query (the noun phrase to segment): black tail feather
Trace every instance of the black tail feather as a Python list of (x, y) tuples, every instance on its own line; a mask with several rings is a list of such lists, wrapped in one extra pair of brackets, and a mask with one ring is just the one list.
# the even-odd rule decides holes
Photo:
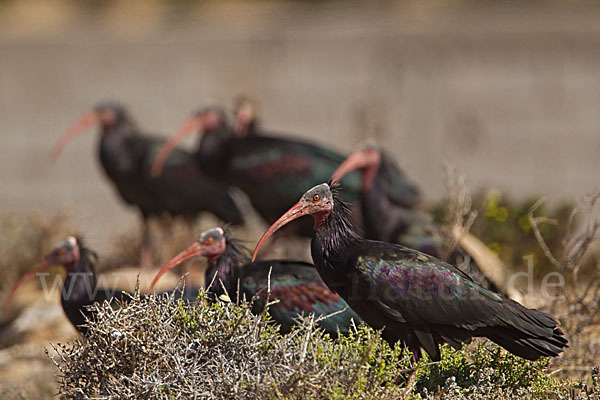
[(516, 355), (529, 360), (536, 360), (544, 356), (554, 357), (559, 355), (565, 347), (568, 347), (566, 339), (560, 335), (563, 333), (557, 328), (553, 330), (551, 336), (546, 336), (536, 337), (512, 327), (492, 327), (482, 329), (479, 334), (488, 338), (497, 344), (503, 347), (510, 352)]

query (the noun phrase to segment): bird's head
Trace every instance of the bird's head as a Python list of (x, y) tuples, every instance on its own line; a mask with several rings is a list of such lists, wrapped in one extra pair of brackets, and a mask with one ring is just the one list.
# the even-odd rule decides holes
[(97, 123), (102, 127), (102, 132), (106, 133), (113, 127), (119, 123), (130, 120), (127, 113), (122, 105), (113, 101), (106, 101), (96, 104), (91, 111), (85, 114), (70, 128), (62, 135), (56, 143), (52, 151), (51, 156), (52, 161), (56, 160), (68, 142), (91, 126)]
[(154, 278), (148, 292), (149, 294), (151, 292), (161, 276), (172, 268), (191, 258), (199, 256), (206, 257), (210, 263), (211, 262), (219, 258), (226, 250), (226, 236), (224, 230), (219, 227), (204, 231), (197, 240), (192, 243), (189, 247), (182, 251), (168, 262), (157, 274)]
[(70, 236), (56, 245), (43, 259), (50, 265), (62, 265), (69, 269), (70, 269), (79, 262), (81, 254), (80, 253), (80, 245), (78, 240), (75, 236)]
[(128, 119), (127, 113), (123, 105), (117, 102), (113, 101), (104, 101), (95, 105), (91, 114), (95, 114), (96, 118), (98, 122), (103, 128), (105, 130), (109, 129), (117, 124), (122, 121)]
[(11, 300), (19, 287), (31, 278), (55, 265), (63, 265), (69, 272), (77, 265), (80, 260), (81, 255), (79, 242), (77, 238), (73, 236), (70, 236), (59, 243), (47, 254), (42, 259), (38, 267), (27, 273), (17, 281), (4, 304), (5, 308), (9, 305)]
[(327, 218), (333, 209), (334, 205), (334, 200), (332, 191), (328, 183), (323, 183), (312, 188), (305, 192), (297, 203), (293, 206), (273, 224), (269, 228), (260, 239), (254, 251), (252, 260), (255, 259), (260, 248), (269, 237), (282, 227), (294, 220), (306, 215), (312, 215), (315, 221), (315, 229), (319, 228)]
[(380, 147), (373, 141), (365, 141), (356, 145), (353, 151), (346, 159), (336, 170), (331, 177), (333, 181), (338, 182), (348, 173), (356, 169), (361, 169), (363, 177), (362, 189), (366, 190), (370, 188), (376, 173), (381, 163), (382, 155)]
[(234, 131), (237, 137), (243, 137), (247, 135), (250, 127), (256, 123), (258, 105), (256, 101), (247, 95), (239, 95), (234, 101), (235, 126)]
[(194, 121), (194, 125), (193, 123), (191, 128), (197, 131), (200, 130), (204, 133), (211, 132), (215, 130), (221, 126), (226, 120), (226, 116), (224, 111), (221, 107), (215, 106), (207, 106), (201, 108), (197, 111), (194, 114), (188, 121)]
[(191, 134), (195, 132), (203, 132), (202, 144), (202, 148), (209, 153), (214, 151), (223, 141), (229, 139), (229, 137), (221, 137), (219, 127), (227, 126), (225, 113), (220, 107), (212, 106), (207, 107), (202, 107), (186, 120), (180, 128), (168, 138), (155, 157), (151, 170), (151, 175), (156, 178), (160, 176), (167, 160), (169, 156), (180, 142), (184, 140)]

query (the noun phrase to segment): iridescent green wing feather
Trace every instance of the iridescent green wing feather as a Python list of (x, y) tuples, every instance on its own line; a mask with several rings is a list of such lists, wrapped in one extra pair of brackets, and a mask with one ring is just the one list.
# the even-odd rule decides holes
[[(356, 325), (361, 320), (338, 294), (331, 292), (323, 282), (312, 264), (295, 261), (275, 260), (258, 262), (245, 266), (241, 283), (243, 291), (247, 298), (255, 298), (255, 312), (261, 311), (267, 300), (278, 302), (270, 307), (269, 313), (282, 327), (283, 332), (288, 332), (298, 316), (314, 313), (317, 318), (338, 313), (319, 322), (320, 326), (329, 333), (335, 335), (338, 330), (343, 333), (347, 333), (353, 318)], [(270, 272), (270, 294), (268, 290), (269, 270)]]
[(474, 328), (484, 324), (496, 317), (497, 309), (504, 300), (495, 293), (483, 289), (458, 269), (437, 259), (404, 247), (380, 242), (366, 242), (371, 244), (365, 252), (365, 246), (355, 261), (356, 269), (360, 281), (373, 288), (377, 288), (377, 299), (381, 312), (391, 315), (390, 310), (402, 316), (402, 322), (414, 324), (435, 324)]

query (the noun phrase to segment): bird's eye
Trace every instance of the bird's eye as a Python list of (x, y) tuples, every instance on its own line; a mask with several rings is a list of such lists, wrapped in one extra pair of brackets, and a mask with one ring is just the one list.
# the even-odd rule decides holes
[(209, 245), (211, 245), (214, 241), (214, 239), (212, 238), (207, 238), (204, 242), (204, 244)]
[(319, 194), (315, 194), (313, 197), (313, 201), (315, 201), (315, 202), (320, 200), (320, 196)]
[(61, 255), (65, 254), (65, 250), (64, 248), (60, 248), (56, 250), (56, 254), (60, 256)]

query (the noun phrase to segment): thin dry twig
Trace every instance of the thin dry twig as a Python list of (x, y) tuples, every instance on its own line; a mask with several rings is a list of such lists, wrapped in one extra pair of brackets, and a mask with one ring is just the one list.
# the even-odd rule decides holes
[[(597, 215), (600, 207), (600, 189), (583, 197), (579, 203), (572, 211), (567, 221), (566, 234), (562, 241), (561, 257), (555, 257), (542, 236), (539, 225), (543, 223), (550, 223), (556, 225), (557, 221), (541, 216), (534, 216), (535, 212), (545, 203), (545, 198), (540, 199), (528, 210), (528, 217), (535, 236), (547, 259), (561, 272), (569, 274), (571, 278), (555, 298), (550, 307), (554, 311), (559, 305), (564, 304), (562, 313), (558, 315), (559, 319), (564, 320), (568, 317), (572, 325), (570, 329), (571, 335), (578, 335), (585, 327), (595, 324), (600, 320), (597, 316), (600, 309), (600, 300), (596, 294), (600, 291), (600, 277), (596, 276), (588, 277), (588, 281), (584, 285), (579, 279), (579, 271), (592, 245), (597, 238), (600, 225)], [(577, 217), (583, 218), (583, 224), (578, 226), (576, 223)], [(600, 273), (600, 265), (596, 257), (596, 271)], [(585, 287), (581, 292), (581, 286)]]
[(477, 216), (477, 212), (472, 210), (472, 201), (470, 191), (466, 183), (466, 177), (463, 171), (459, 171), (455, 164), (445, 163), (443, 167), (445, 174), (445, 185), (447, 189), (448, 197), (448, 211), (445, 223), (446, 229), (446, 239), (443, 247), (440, 251), (441, 258), (445, 260), (454, 251), (460, 240), (460, 237), (456, 237), (451, 233), (457, 230), (464, 236), (468, 233)]
[[(99, 318), (89, 323), (90, 331), (86, 340), (77, 339), (69, 345), (56, 345), (52, 360), (59, 370), (60, 395), (68, 399), (91, 398), (151, 399), (200, 398), (228, 399), (232, 397), (245, 399), (277, 397), (276, 392), (287, 398), (309, 398), (317, 396), (324, 390), (336, 390), (348, 387), (353, 377), (350, 373), (356, 365), (362, 365), (362, 350), (333, 341), (317, 325), (313, 315), (302, 317), (290, 334), (282, 336), (264, 313), (253, 315), (251, 302), (238, 304), (230, 301), (218, 301), (213, 306), (204, 301), (207, 295), (201, 292), (198, 304), (187, 304), (175, 299), (174, 295), (140, 297), (137, 292), (130, 303), (114, 310), (107, 304), (93, 306)], [(400, 398), (400, 388), (389, 383), (383, 386), (380, 381), (369, 391), (354, 397), (361, 399), (375, 398), (384, 390), (392, 394), (389, 398)], [(358, 374), (370, 380), (376, 369), (359, 368)], [(370, 346), (381, 345), (381, 338), (378, 334), (373, 336)]]
[(541, 198), (533, 204), (528, 211), (528, 218), (533, 231), (539, 245), (542, 249), (545, 255), (550, 262), (555, 265), (557, 269), (562, 270), (564, 265), (555, 258), (542, 236), (538, 225), (541, 223), (550, 223), (556, 225), (557, 222), (554, 220), (543, 216), (539, 217), (534, 217), (534, 212), (538, 210), (546, 201), (546, 198)]

